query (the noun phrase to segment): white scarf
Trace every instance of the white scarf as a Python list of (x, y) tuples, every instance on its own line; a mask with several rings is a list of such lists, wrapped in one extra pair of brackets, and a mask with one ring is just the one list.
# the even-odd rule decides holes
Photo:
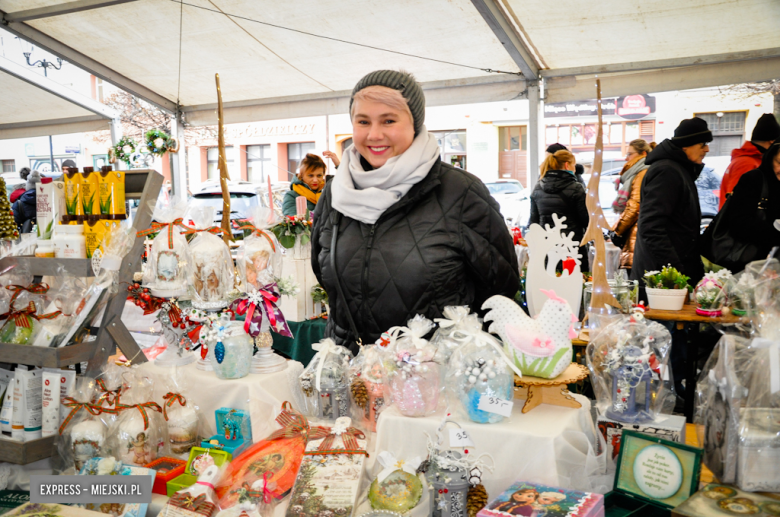
[(433, 165), (440, 158), (440, 151), (436, 138), (428, 133), (424, 125), (410, 147), (402, 155), (391, 157), (382, 167), (365, 172), (360, 161), (360, 155), (353, 144), (344, 153), (332, 186), (332, 206), (344, 215), (367, 224), (374, 224), (387, 209), (401, 199), (412, 187), (426, 177)]

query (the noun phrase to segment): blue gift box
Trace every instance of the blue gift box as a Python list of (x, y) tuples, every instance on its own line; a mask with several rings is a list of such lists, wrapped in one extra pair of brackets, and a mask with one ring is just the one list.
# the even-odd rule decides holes
[[(247, 411), (230, 408), (220, 408), (215, 411), (216, 426), (218, 433), (207, 440), (202, 441), (201, 447), (206, 448), (214, 448), (228, 452), (234, 457), (252, 444), (251, 423), (249, 414)], [(217, 445), (211, 442), (217, 440)]]

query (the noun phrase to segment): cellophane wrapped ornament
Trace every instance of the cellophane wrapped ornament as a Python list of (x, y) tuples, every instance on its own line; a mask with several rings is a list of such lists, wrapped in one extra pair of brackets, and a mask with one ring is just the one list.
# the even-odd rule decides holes
[(107, 427), (99, 417), (103, 411), (114, 411), (109, 408), (102, 408), (92, 402), (98, 390), (94, 379), (82, 377), (76, 379), (73, 396), (62, 398), (62, 406), (66, 412), (66, 416), (59, 429), (59, 433), (56, 440), (56, 447), (58, 454), (54, 470), (63, 474), (74, 474), (80, 471), (86, 462), (90, 459), (101, 455), (100, 451), (104, 448), (108, 431)]
[(591, 380), (600, 412), (613, 420), (628, 423), (642, 423), (652, 421), (659, 412), (671, 412), (674, 406), (675, 397), (670, 369), (668, 363), (671, 344), (671, 336), (668, 330), (661, 324), (644, 319), (639, 311), (631, 315), (623, 316), (613, 323), (603, 328), (589, 344), (586, 351)]
[(239, 224), (239, 228), (251, 233), (243, 239), (243, 246), (239, 250), (236, 261), (237, 267), (246, 293), (256, 292), (265, 286), (274, 282), (276, 277), (282, 277), (282, 258), (276, 236), (268, 229), (277, 223), (272, 210), (265, 207), (258, 207), (251, 213), (251, 222), (244, 222)]
[(727, 284), (727, 295), (729, 308), (734, 315), (739, 316), (744, 316), (749, 314), (754, 306), (753, 299), (753, 289), (754, 277), (745, 270), (735, 274), (732, 281)]
[(500, 401), (512, 402), (514, 394), (514, 375), (516, 368), (506, 355), (500, 343), (489, 334), (483, 332), (478, 328), (468, 329), (468, 336), (465, 343), (453, 352), (446, 369), (446, 384), (449, 404), (449, 408), (458, 407), (475, 423), (497, 423), (507, 418), (497, 411), (486, 411), (485, 407), (496, 408), (495, 404), (486, 404), (480, 410), (480, 400), (487, 402), (490, 398)]
[(183, 222), (183, 218), (187, 210), (187, 203), (174, 197), (169, 204), (159, 204), (155, 210), (154, 215), (155, 224), (150, 229), (139, 233), (139, 237), (155, 232), (159, 232), (152, 242), (151, 250), (143, 278), (143, 284), (150, 289), (153, 295), (165, 298), (181, 296), (187, 292), (188, 278), (188, 272), (192, 266), (189, 246), (186, 238), (181, 232), (187, 229)]
[(163, 415), (161, 406), (152, 400), (154, 386), (152, 379), (136, 373), (129, 388), (121, 397), (121, 401), (117, 406), (119, 416), (109, 429), (105, 456), (112, 456), (127, 465), (143, 466), (162, 456), (170, 455), (168, 427)]
[[(451, 355), (457, 348), (469, 341), (474, 329), (481, 330), (482, 326), (476, 314), (470, 314), (468, 306), (446, 306), (443, 311), (444, 318), (434, 320), (440, 326), (434, 333), (429, 342), (437, 349), (433, 360), (441, 365), (446, 365), (449, 361)], [(446, 369), (442, 368), (440, 373), (445, 374)]]
[(253, 348), (253, 340), (244, 328), (244, 322), (230, 320), (228, 314), (223, 313), (218, 320), (206, 331), (206, 341), (208, 345), (208, 357), (215, 374), (222, 379), (238, 379), (248, 375), (251, 367)]
[(163, 380), (165, 391), (162, 404), (163, 416), (167, 423), (169, 443), (172, 457), (183, 459), (188, 459), (191, 448), (200, 444), (200, 431), (201, 415), (200, 410), (191, 396), (189, 384), (183, 369), (174, 367), (171, 375)]
[(441, 387), (440, 382), (439, 365), (433, 361), (436, 349), (424, 338), (433, 328), (433, 323), (421, 314), (408, 321), (408, 327), (393, 327), (389, 332), (391, 338), (384, 354), (384, 362), (387, 373), (392, 400), (404, 416), (426, 416), (436, 411), (438, 405)]
[(329, 433), (329, 428), (324, 427), (310, 426), (305, 416), (293, 409), (286, 401), (282, 406), (282, 411), (276, 419), (281, 428), (265, 439), (254, 444), (232, 460), (217, 486), (217, 494), (219, 498), (219, 507), (224, 510), (236, 506), (239, 502), (242, 488), (251, 487), (258, 481), (266, 480), (275, 499), (281, 500), (292, 488), (302, 460), (307, 441), (325, 438)]
[(381, 451), (377, 456), (377, 461), (382, 468), (369, 486), (368, 497), (372, 509), (394, 512), (405, 514), (419, 504), (423, 494), (423, 486), (417, 471), (422, 462), (422, 458), (418, 456), (411, 458), (397, 458), (389, 451)]
[(349, 350), (336, 344), (332, 339), (327, 338), (311, 346), (317, 352), (300, 376), (299, 380), (306, 404), (305, 414), (309, 416), (327, 420), (331, 420), (350, 415), (350, 400), (349, 365), (353, 355)]
[(190, 283), (193, 289), (192, 305), (196, 308), (210, 310), (224, 308), (229, 303), (228, 295), (233, 288), (234, 280), (234, 266), (229, 248), (221, 238), (214, 234), (221, 232), (219, 228), (213, 226), (214, 216), (214, 207), (199, 207), (190, 209), (189, 216), (193, 221), (198, 234), (189, 243), (191, 265), (188, 269), (190, 276)]
[[(113, 293), (117, 292), (119, 283), (118, 278), (119, 272), (124, 258), (131, 250), (137, 238), (137, 232), (131, 227), (119, 225), (111, 227), (104, 237), (100, 245), (102, 251), (93, 253), (93, 268), (96, 269), (96, 283), (102, 287)], [(98, 264), (99, 268), (95, 268), (94, 264)]]
[(694, 290), (694, 296), (697, 306), (696, 313), (700, 315), (711, 316), (720, 316), (727, 305), (727, 291), (728, 285), (733, 279), (730, 271), (726, 269), (722, 269), (717, 272), (707, 272), (704, 277), (697, 284)]
[[(391, 403), (386, 373), (382, 359), (381, 340), (376, 345), (364, 345), (350, 364), (350, 392), (352, 403), (352, 417), (362, 428), (375, 432), (378, 419), (382, 410)], [(384, 343), (390, 343), (388, 335)]]
[(721, 483), (736, 484), (737, 452), (739, 443), (740, 409), (744, 404), (748, 393), (746, 383), (750, 376), (748, 368), (754, 353), (749, 339), (727, 334), (721, 338), (703, 368), (696, 387), (696, 409), (695, 420), (699, 437), (699, 443), (703, 444), (704, 453), (701, 459)]
[(82, 302), (87, 291), (87, 286), (83, 279), (68, 275), (64, 267), (59, 267), (57, 274), (50, 278), (54, 283), (46, 294), (47, 305), (45, 311), (53, 317), (40, 318), (36, 321), (41, 328), (32, 342), (33, 346), (41, 346), (56, 347), (65, 345), (62, 341), (68, 334), (83, 306)]
[(32, 344), (41, 330), (39, 320), (57, 318), (60, 314), (59, 310), (48, 314), (44, 312), (49, 303), (46, 295), (49, 289), (48, 284), (31, 284), (27, 286), (11, 285), (6, 288), (13, 293), (9, 301), (9, 310), (3, 316), (6, 320), (0, 329), (0, 343), (8, 343), (22, 345)]

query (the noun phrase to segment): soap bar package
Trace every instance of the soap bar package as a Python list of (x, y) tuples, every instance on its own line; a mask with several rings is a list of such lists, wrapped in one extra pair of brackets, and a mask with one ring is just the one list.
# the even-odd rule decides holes
[(604, 511), (603, 498), (602, 494), (582, 492), (522, 481), (518, 481), (513, 484), (503, 493), (478, 512), (477, 517), (501, 517), (522, 516), (553, 515), (563, 517), (604, 517)]

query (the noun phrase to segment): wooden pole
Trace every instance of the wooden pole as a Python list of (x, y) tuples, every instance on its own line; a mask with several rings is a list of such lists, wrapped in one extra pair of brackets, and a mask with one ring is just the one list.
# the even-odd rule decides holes
[(230, 195), (227, 183), (230, 180), (225, 151), (224, 130), (223, 107), (219, 76), (217, 72), (215, 75), (218, 101), (218, 149), (219, 155), (218, 168), (220, 175), (220, 183), (223, 201), (223, 207), (221, 225), (223, 232), (223, 240), (227, 246), (233, 240), (230, 219), (231, 208)]
[(581, 242), (581, 246), (590, 241), (595, 241), (596, 253), (592, 271), (593, 278), (592, 285), (593, 293), (591, 299), (590, 306), (585, 309), (589, 312), (602, 313), (607, 311), (609, 305), (621, 311), (622, 307), (611, 293), (606, 274), (606, 253), (603, 229), (610, 229), (607, 223), (599, 201), (599, 186), (601, 170), (603, 162), (603, 137), (601, 92), (600, 79), (596, 79), (596, 85), (597, 91), (598, 127), (592, 171), (587, 190), (586, 205), (590, 215), (588, 227)]

